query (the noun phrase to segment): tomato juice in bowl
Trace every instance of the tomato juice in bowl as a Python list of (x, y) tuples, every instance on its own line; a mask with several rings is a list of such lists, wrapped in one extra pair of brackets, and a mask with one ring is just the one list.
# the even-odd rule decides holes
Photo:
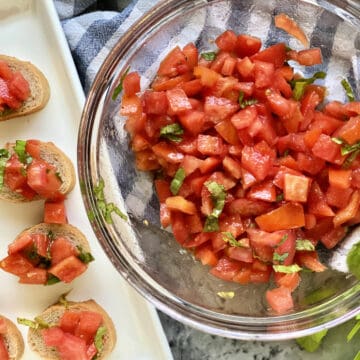
[[(79, 137), (79, 170), (81, 179), (84, 183), (84, 198), (86, 206), (96, 214), (92, 224), (101, 244), (116, 267), (131, 284), (158, 307), (178, 319), (203, 330), (225, 336), (248, 339), (252, 338), (273, 339), (296, 337), (335, 325), (355, 315), (359, 310), (359, 284), (355, 277), (329, 270), (321, 273), (305, 273), (299, 286), (293, 295), (294, 309), (287, 314), (279, 315), (270, 311), (264, 295), (269, 288), (269, 283), (243, 284), (221, 280), (209, 274), (209, 268), (195, 260), (192, 253), (182, 248), (175, 240), (171, 232), (162, 228), (159, 219), (160, 206), (153, 184), (153, 175), (136, 170), (134, 154), (130, 148), (128, 135), (124, 128), (124, 118), (119, 115), (121, 96), (114, 96), (114, 92), (129, 66), (129, 72), (136, 71), (141, 77), (141, 90), (148, 88), (153, 80), (162, 60), (176, 46), (182, 48), (190, 42), (194, 43), (201, 53), (208, 53), (216, 50), (215, 39), (226, 30), (232, 29), (236, 34), (247, 34), (261, 39), (264, 48), (284, 41), (292, 50), (303, 50), (301, 43), (273, 25), (274, 15), (285, 13), (295, 20), (305, 31), (312, 47), (320, 47), (324, 62), (307, 68), (298, 68), (306, 78), (322, 71), (328, 73), (323, 83), (327, 87), (327, 99), (345, 101), (346, 95), (340, 83), (344, 76), (354, 85), (355, 96), (359, 96), (358, 75), (353, 66), (359, 63), (358, 54), (359, 37), (356, 28), (358, 21), (355, 9), (348, 8), (337, 15), (338, 11), (330, 2), (326, 4), (326, 8), (304, 2), (283, 1), (280, 5), (232, 1), (216, 1), (209, 3), (188, 1), (176, 2), (164, 2), (150, 13), (119, 41), (106, 60), (96, 79), (85, 106)], [(97, 191), (100, 180), (104, 182), (103, 195), (107, 203), (113, 203), (129, 215), (127, 220), (113, 216), (111, 225), (101, 215), (104, 199), (99, 197)]]

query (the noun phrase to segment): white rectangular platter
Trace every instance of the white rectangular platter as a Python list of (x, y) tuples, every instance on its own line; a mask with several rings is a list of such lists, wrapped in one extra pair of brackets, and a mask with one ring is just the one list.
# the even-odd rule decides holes
[[(46, 108), (36, 114), (0, 123), (0, 148), (7, 142), (19, 139), (39, 139), (43, 141), (54, 141), (72, 160), (76, 168), (77, 132), (85, 97), (52, 0), (0, 0), (0, 35), (1, 53), (30, 61), (41, 69), (48, 79), (51, 89), (51, 96)], [(71, 290), (68, 299), (78, 301), (93, 298), (106, 309), (115, 323), (117, 334), (117, 343), (111, 359), (159, 360), (172, 358), (168, 345), (155, 309), (135, 292), (119, 275), (103, 252), (93, 233), (86, 215), (78, 183), (66, 201), (67, 214), (70, 223), (78, 227), (87, 237), (91, 245), (95, 261), (91, 263), (87, 272), (69, 285), (61, 284), (50, 286), (26, 285), (18, 284), (16, 276), (0, 271), (0, 313), (16, 322), (17, 317), (33, 318), (58, 299), (61, 294)], [(41, 222), (43, 218), (43, 203), (39, 202), (19, 204), (0, 202), (0, 258), (7, 256), (7, 246), (23, 229)], [(24, 359), (29, 360), (38, 358), (26, 345)], [(19, 326), (26, 344), (27, 329), (23, 326)]]

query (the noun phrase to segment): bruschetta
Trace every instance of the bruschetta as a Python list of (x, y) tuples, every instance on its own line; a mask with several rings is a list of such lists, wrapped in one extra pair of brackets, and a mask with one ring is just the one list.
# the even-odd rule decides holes
[(17, 360), (21, 358), (24, 352), (24, 343), (23, 338), (20, 332), (15, 324), (9, 319), (4, 316), (0, 315), (0, 360)]
[(19, 277), (19, 283), (27, 284), (50, 285), (60, 282), (69, 283), (82, 274), (87, 270), (89, 262), (94, 261), (89, 244), (85, 236), (75, 227), (69, 224), (53, 224), (41, 223), (20, 233), (17, 237), (8, 247), (8, 256), (0, 261), (0, 268), (3, 270)]
[(16, 140), (16, 143), (7, 143), (0, 151), (0, 199), (16, 202), (22, 202), (43, 199), (50, 199), (52, 200), (62, 198), (72, 190), (75, 184), (75, 171), (72, 163), (65, 153), (51, 142), (44, 142), (37, 140)]
[(19, 322), (29, 326), (27, 341), (31, 350), (35, 352), (43, 359), (73, 360), (74, 359), (95, 359), (99, 360), (107, 358), (112, 351), (116, 342), (116, 333), (114, 325), (111, 319), (105, 310), (93, 300), (78, 302), (63, 300), (49, 307), (33, 321), (18, 319)]
[(49, 84), (44, 74), (35, 66), (29, 62), (20, 60), (14, 57), (4, 55), (0, 55), (0, 121), (8, 120), (17, 117), (31, 114), (40, 110), (47, 104), (50, 94), (50, 89)]

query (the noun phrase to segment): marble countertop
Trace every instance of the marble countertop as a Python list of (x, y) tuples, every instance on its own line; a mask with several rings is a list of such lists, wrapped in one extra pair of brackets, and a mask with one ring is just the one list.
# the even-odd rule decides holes
[(201, 332), (183, 324), (171, 318), (165, 314), (159, 311), (159, 316), (169, 343), (174, 359), (175, 360), (286, 360), (353, 360), (359, 348), (360, 340), (360, 333), (349, 343), (346, 342), (346, 336), (356, 322), (350, 321), (335, 328), (330, 330), (324, 339), (323, 343), (319, 349), (313, 353), (309, 353), (301, 349), (293, 340), (277, 342), (244, 341), (225, 338)]

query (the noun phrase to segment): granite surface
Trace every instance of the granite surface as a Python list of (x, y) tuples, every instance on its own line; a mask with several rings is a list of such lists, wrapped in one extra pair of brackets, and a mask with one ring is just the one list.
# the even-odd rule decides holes
[(315, 353), (309, 353), (301, 349), (293, 340), (278, 342), (245, 341), (230, 339), (212, 335), (196, 330), (173, 319), (159, 311), (159, 316), (169, 343), (174, 359), (175, 360), (286, 360), (353, 360), (360, 347), (360, 334), (354, 337), (350, 343), (346, 343), (346, 336), (356, 322), (350, 321), (335, 328), (330, 330), (326, 336), (320, 348)]

